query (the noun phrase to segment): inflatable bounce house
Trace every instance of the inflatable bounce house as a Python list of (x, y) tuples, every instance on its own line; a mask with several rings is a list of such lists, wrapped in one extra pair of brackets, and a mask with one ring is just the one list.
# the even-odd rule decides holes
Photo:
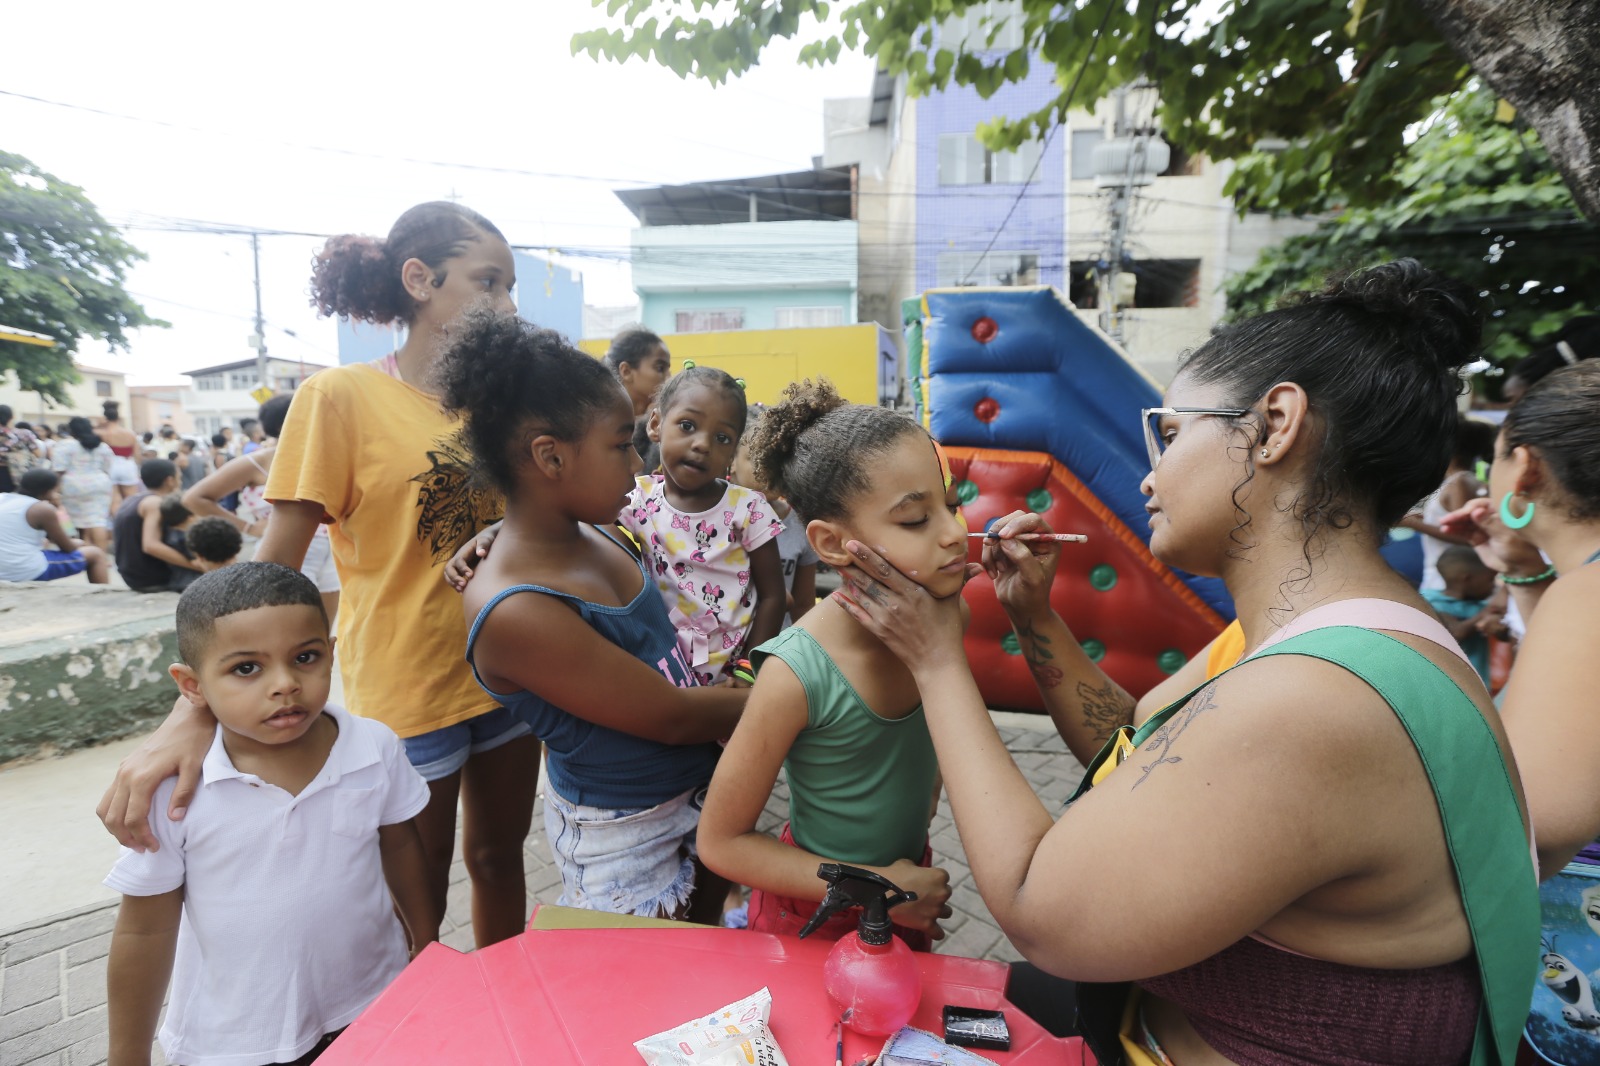
[[(1155, 559), (1148, 547), (1149, 530), (1139, 485), (1150, 468), (1138, 412), (1161, 404), (1159, 388), (1108, 337), (1079, 318), (1070, 304), (1052, 288), (932, 290), (905, 304), (908, 374), (919, 416), (948, 453), (968, 526), (976, 532), (1017, 508), (1040, 513), (1056, 531), (1088, 534), (1087, 544), (1065, 544), (1052, 595), (1053, 604), (1091, 658), (1131, 694), (1142, 695), (1204, 648), (1233, 617), (1233, 607), (1220, 581), (1177, 572)], [(989, 580), (980, 576), (965, 592), (973, 614), (965, 646), (983, 695), (991, 707), (1042, 711), (1041, 699)], [(973, 541), (972, 560), (978, 560), (982, 542)]]

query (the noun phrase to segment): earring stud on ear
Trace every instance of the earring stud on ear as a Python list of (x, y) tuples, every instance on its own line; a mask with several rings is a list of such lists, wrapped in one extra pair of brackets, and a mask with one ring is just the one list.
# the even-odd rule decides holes
[(1270, 458), (1270, 451), (1267, 449), (1263, 449), (1260, 456), (1264, 459)]

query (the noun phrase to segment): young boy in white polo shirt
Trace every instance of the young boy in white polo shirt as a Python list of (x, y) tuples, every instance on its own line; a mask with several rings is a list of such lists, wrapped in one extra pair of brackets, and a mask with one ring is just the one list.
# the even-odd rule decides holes
[(181, 823), (165, 817), (175, 778), (164, 783), (154, 797), (150, 822), (160, 848), (139, 854), (125, 848), (105, 883), (123, 895), (108, 962), (110, 1066), (149, 1066), (159, 1008), (171, 977), (171, 996), (160, 1039), (168, 1061), (189, 1066), (309, 1063), (389, 984), (414, 952), (438, 937), (419, 836), (412, 820), (428, 800), (428, 789), (388, 727), (328, 705), (333, 645), (318, 589), (299, 572), (273, 563), (247, 562), (204, 574), (185, 590), (176, 609), (180, 658), (170, 671), (186, 699), (213, 712), (219, 725), (194, 799)]

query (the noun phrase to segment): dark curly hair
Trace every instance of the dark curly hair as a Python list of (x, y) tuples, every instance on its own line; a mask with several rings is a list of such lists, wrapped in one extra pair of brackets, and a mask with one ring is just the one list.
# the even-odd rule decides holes
[(727, 396), (736, 400), (738, 411), (738, 434), (742, 437), (748, 418), (748, 408), (744, 385), (719, 368), (691, 365), (666, 381), (657, 392), (654, 403), (664, 421), (678, 395), (686, 388), (697, 385), (721, 391)]
[(868, 460), (888, 450), (905, 434), (926, 434), (916, 422), (889, 409), (847, 402), (826, 378), (787, 385), (782, 402), (767, 408), (749, 437), (749, 452), (756, 476), (773, 491), (784, 496), (805, 521), (844, 518), (854, 497), (871, 488)]
[(330, 238), (314, 258), (310, 301), (324, 317), (336, 315), (373, 323), (412, 322), (416, 306), (402, 284), (400, 269), (406, 261), (415, 257), (435, 271), (434, 287), (442, 286), (447, 273), (440, 268), (448, 260), (462, 254), (467, 243), (486, 235), (505, 241), (502, 232), (480, 213), (450, 201), (433, 201), (414, 206), (400, 216), (385, 239), (349, 234)]
[[(1440, 484), (1456, 445), (1461, 368), (1474, 357), (1482, 332), (1474, 291), (1407, 258), (1332, 278), (1320, 292), (1292, 294), (1278, 309), (1215, 330), (1211, 338), (1185, 360), (1178, 373), (1198, 384), (1222, 384), (1224, 405), (1248, 409), (1276, 384), (1293, 381), (1305, 390), (1320, 433), (1309, 484), (1291, 506), (1304, 529), (1308, 566), (1311, 542), (1323, 528), (1345, 529), (1359, 518), (1385, 530)], [(1245, 437), (1249, 474), (1233, 491), (1240, 520), (1234, 538), (1251, 523), (1237, 499), (1254, 476), (1253, 453), (1265, 430), (1259, 416), (1252, 413), (1232, 420)]]
[(564, 441), (576, 440), (587, 430), (596, 414), (626, 395), (606, 365), (572, 347), (558, 332), (537, 327), (517, 317), (482, 310), (469, 313), (452, 329), (436, 372), (445, 408), (464, 417), (466, 437), (481, 475), (507, 494), (515, 486), (517, 466), (533, 438), (546, 433)]
[(615, 372), (624, 364), (636, 367), (658, 348), (666, 348), (659, 335), (647, 329), (637, 328), (624, 331), (616, 335), (605, 357), (605, 363)]
[(1502, 427), (1503, 447), (1507, 453), (1519, 445), (1535, 448), (1556, 481), (1558, 499), (1574, 520), (1600, 519), (1600, 360), (1589, 360), (1551, 372), (1534, 385), (1508, 413)]
[(225, 519), (213, 515), (195, 520), (185, 532), (186, 545), (195, 556), (204, 561), (217, 564), (226, 563), (236, 558), (242, 548), (242, 536), (239, 530)]

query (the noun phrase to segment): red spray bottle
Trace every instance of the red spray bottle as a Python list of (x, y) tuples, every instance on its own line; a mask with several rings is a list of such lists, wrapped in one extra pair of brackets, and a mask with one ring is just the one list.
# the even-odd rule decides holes
[(863, 909), (856, 932), (838, 941), (824, 963), (824, 989), (839, 1007), (843, 1026), (865, 1036), (887, 1037), (908, 1024), (919, 1004), (922, 990), (920, 970), (910, 948), (893, 934), (888, 912), (894, 906), (917, 899), (916, 893), (904, 891), (880, 875), (855, 867), (836, 863), (821, 863), (817, 875), (830, 884), (822, 904), (798, 934), (802, 939), (838, 911), (856, 905)]

